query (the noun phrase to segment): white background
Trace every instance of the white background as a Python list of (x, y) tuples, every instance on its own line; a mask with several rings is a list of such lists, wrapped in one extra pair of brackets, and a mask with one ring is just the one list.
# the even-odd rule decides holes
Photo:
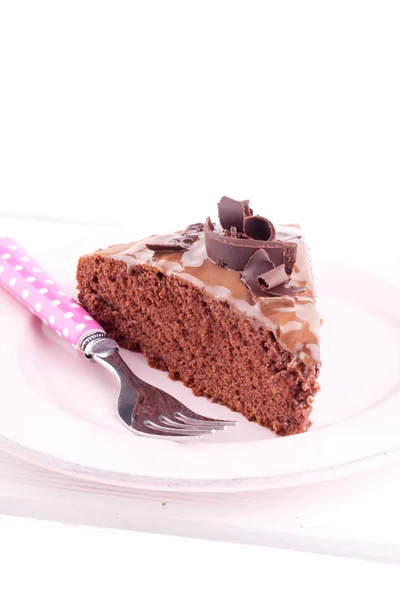
[(399, 66), (400, 47), (398, 3), (385, 1), (288, 2), (221, 1), (183, 2), (55, 1), (3, 2), (0, 12), (0, 128), (0, 214), (65, 218), (78, 222), (143, 222), (143, 233), (185, 226), (188, 219), (201, 220), (209, 213), (216, 215), (216, 203), (224, 193), (238, 199), (250, 198), (255, 209), (273, 220), (283, 222), (300, 221), (309, 231), (321, 226), (330, 237), (340, 226), (345, 234), (361, 242), (375, 239), (383, 228), (391, 227), (400, 192), (400, 89)]
[[(115, 1), (23, 2), (17, 0), (0, 3), (0, 216), (19, 216), (84, 223), (133, 223), (142, 222), (143, 234), (178, 228), (216, 214), (216, 203), (223, 193), (238, 199), (251, 198), (254, 209), (275, 222), (301, 222), (316, 252), (323, 243), (332, 248), (337, 238), (352, 261), (391, 272), (399, 265), (397, 211), (400, 194), (400, 89), (399, 66), (400, 47), (398, 3), (386, 1), (210, 2), (121, 2)], [(29, 563), (33, 574), (48, 557), (57, 540), (37, 533), (30, 553), (21, 555), (21, 576)], [(73, 538), (61, 540), (57, 564), (69, 564), (80, 542)], [(12, 586), (19, 571), (8, 568), (10, 588), (1, 596), (7, 600), (21, 597)], [(9, 556), (16, 560), (26, 540), (15, 538)], [(88, 565), (100, 541), (94, 538), (85, 546)], [(251, 574), (254, 558), (236, 559)], [(86, 573), (95, 587), (93, 570), (88, 566)], [(309, 573), (307, 585), (315, 585), (315, 573)], [(99, 571), (104, 579), (105, 565), (100, 561)]]

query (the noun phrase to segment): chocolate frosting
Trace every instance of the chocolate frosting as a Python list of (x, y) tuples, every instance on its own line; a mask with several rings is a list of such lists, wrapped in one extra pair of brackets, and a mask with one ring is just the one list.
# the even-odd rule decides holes
[[(196, 241), (187, 249), (182, 250), (154, 251), (147, 246), (164, 247), (178, 234), (156, 235), (136, 243), (130, 243), (112, 247), (98, 253), (126, 263), (129, 272), (138, 265), (148, 265), (166, 274), (180, 278), (199, 288), (204, 289), (210, 296), (230, 303), (233, 309), (250, 319), (255, 328), (262, 326), (271, 331), (281, 346), (293, 355), (294, 364), (301, 362), (309, 366), (320, 362), (318, 330), (319, 332), (320, 318), (315, 304), (314, 289), (308, 247), (298, 226), (276, 226), (276, 242), (285, 243), (288, 238), (295, 247), (295, 262), (290, 277), (290, 285), (307, 288), (305, 292), (291, 297), (286, 295), (273, 297), (267, 296), (254, 297), (241, 280), (241, 272), (228, 268), (220, 268), (208, 255), (206, 229), (210, 232), (221, 233), (217, 226), (212, 226), (211, 222), (205, 225), (204, 233), (199, 232)], [(263, 270), (258, 277), (262, 280), (265, 273), (270, 274), (273, 269), (269, 271)], [(253, 243), (258, 244), (266, 242), (249, 240)], [(241, 270), (245, 267), (250, 257), (248, 257)], [(233, 238), (229, 236), (228, 241), (232, 242)], [(270, 252), (267, 246), (268, 257)]]

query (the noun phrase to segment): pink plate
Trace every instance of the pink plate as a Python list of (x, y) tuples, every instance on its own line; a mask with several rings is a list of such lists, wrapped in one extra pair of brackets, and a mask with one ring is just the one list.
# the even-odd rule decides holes
[[(1, 346), (0, 447), (37, 464), (78, 477), (124, 486), (172, 490), (227, 491), (282, 487), (331, 478), (366, 469), (399, 457), (400, 387), (400, 292), (371, 276), (357, 274), (328, 260), (314, 260), (320, 311), (323, 316), (322, 341), (323, 370), (320, 378), (322, 390), (316, 399), (313, 415), (314, 424), (308, 433), (284, 438), (280, 438), (222, 407), (196, 397), (180, 383), (170, 381), (165, 373), (151, 369), (141, 355), (123, 351), (124, 358), (140, 377), (168, 391), (197, 412), (223, 419), (239, 418), (239, 426), (200, 442), (180, 443), (137, 437), (121, 425), (114, 411), (117, 390), (113, 378), (99, 366), (87, 360), (0, 288), (0, 308)], [(65, 249), (55, 249), (40, 258), (70, 295), (76, 294), (71, 257), (65, 254)]]

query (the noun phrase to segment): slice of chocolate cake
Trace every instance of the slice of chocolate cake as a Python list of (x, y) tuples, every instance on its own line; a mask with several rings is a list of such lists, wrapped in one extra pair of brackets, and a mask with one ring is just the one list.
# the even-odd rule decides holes
[(77, 273), (80, 302), (122, 347), (143, 353), (151, 366), (168, 371), (171, 378), (180, 380), (197, 395), (202, 395), (221, 403), (281, 435), (300, 433), (309, 429), (313, 398), (319, 387), (317, 381), (320, 365), (318, 332), (320, 320), (316, 305), (308, 247), (298, 226), (275, 227), (271, 222), (252, 213), (248, 201), (238, 202), (224, 196), (219, 203), (219, 223), (213, 224), (209, 218), (178, 233), (153, 236), (139, 242), (113, 246), (80, 258)]

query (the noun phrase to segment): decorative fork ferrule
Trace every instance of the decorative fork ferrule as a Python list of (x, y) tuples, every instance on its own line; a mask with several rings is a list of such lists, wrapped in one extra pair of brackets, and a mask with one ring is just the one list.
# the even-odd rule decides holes
[(94, 356), (105, 357), (115, 352), (119, 348), (116, 342), (108, 337), (106, 335), (103, 331), (93, 331), (88, 333), (83, 337), (82, 337), (79, 344), (79, 348), (84, 354), (86, 358), (93, 358)]

